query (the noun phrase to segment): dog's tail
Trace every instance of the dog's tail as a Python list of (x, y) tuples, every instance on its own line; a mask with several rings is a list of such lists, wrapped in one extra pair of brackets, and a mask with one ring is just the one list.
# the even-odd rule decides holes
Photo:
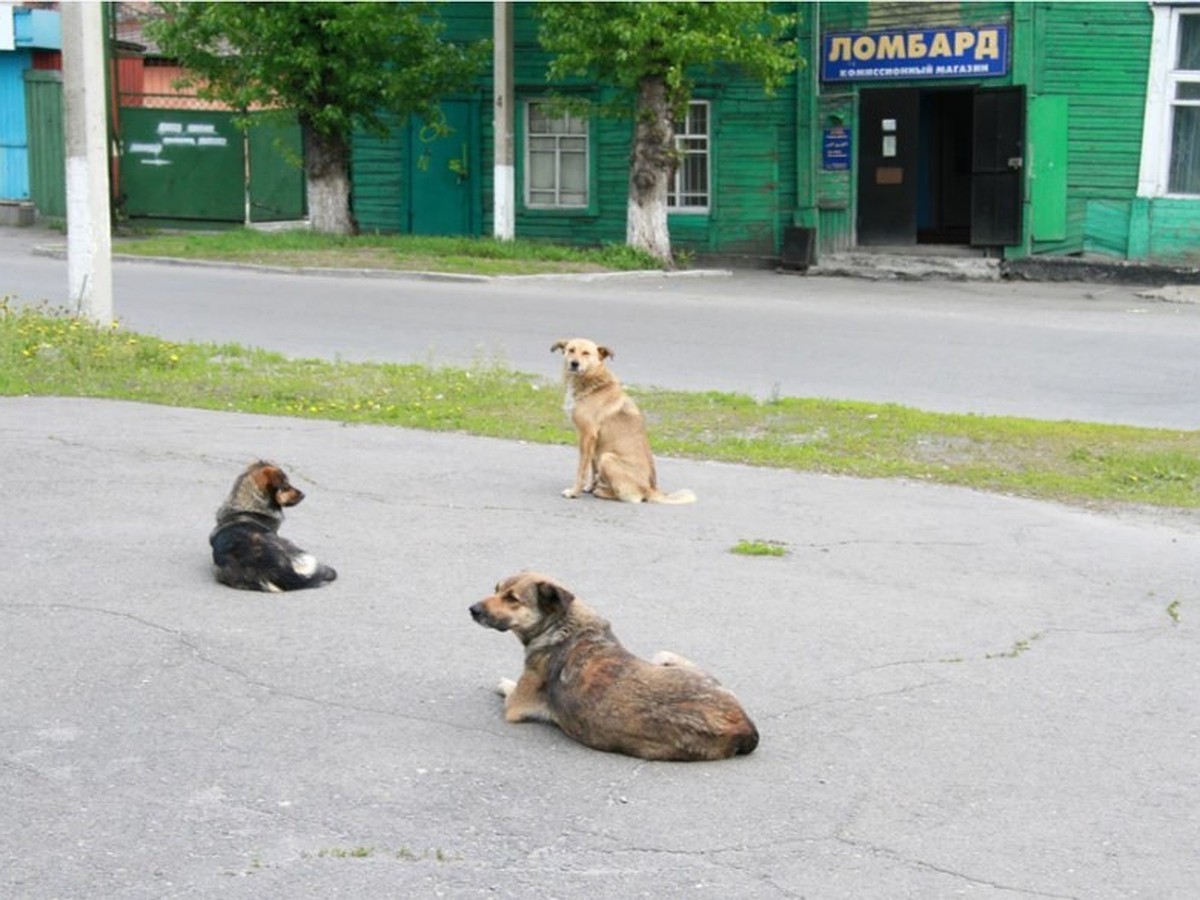
[(657, 491), (647, 496), (646, 501), (665, 504), (687, 504), (696, 502), (697, 498), (694, 492), (688, 489), (680, 489), (667, 494)]

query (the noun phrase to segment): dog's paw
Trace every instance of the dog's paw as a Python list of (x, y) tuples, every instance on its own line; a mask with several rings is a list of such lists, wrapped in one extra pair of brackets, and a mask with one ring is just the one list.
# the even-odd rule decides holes
[(580, 492), (575, 487), (570, 487), (562, 491), (562, 497), (569, 499), (574, 499), (578, 497)]
[(505, 678), (500, 680), (496, 687), (496, 692), (507, 699), (516, 689), (516, 682), (510, 679)]
[(691, 668), (697, 667), (689, 660), (673, 652), (665, 650), (661, 650), (655, 654), (651, 659), (651, 664), (657, 666)]

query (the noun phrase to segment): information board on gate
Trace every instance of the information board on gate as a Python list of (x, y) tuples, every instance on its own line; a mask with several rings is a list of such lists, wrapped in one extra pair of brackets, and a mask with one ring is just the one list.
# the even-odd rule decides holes
[(1009, 29), (1007, 24), (979, 25), (864, 32), (827, 33), (823, 36), (821, 79), (828, 82), (913, 79), (978, 78), (1005, 76), (1009, 70)]

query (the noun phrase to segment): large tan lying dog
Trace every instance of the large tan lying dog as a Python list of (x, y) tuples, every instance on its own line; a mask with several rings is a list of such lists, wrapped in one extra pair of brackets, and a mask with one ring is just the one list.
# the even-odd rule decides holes
[(650, 663), (636, 657), (620, 644), (607, 622), (557, 582), (536, 573), (524, 572), (503, 580), (492, 595), (470, 607), (471, 616), (480, 624), (501, 631), (513, 631), (525, 647), (525, 665), (519, 681), (503, 680), (498, 689), (505, 697), (506, 721), (544, 720), (556, 724), (570, 737), (592, 748), (654, 760), (715, 760), (753, 752), (759, 742), (758, 732), (734, 695), (684, 658), (662, 651)]
[(631, 502), (690, 503), (697, 499), (689, 489), (664, 494), (657, 487), (655, 466), (641, 412), (625, 392), (619, 380), (607, 367), (605, 360), (613, 356), (612, 351), (586, 338), (560, 339), (552, 345), (552, 351), (562, 351), (564, 359), (565, 409), (577, 430), (579, 454), (575, 482), (562, 492), (564, 497), (575, 498), (582, 492), (591, 492), (597, 497)]

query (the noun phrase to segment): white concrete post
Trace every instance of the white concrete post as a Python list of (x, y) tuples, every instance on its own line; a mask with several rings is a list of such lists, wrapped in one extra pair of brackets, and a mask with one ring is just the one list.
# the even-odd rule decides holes
[(499, 240), (512, 240), (515, 236), (515, 183), (513, 123), (514, 111), (513, 88), (513, 22), (512, 3), (507, 0), (498, 0), (494, 4), (494, 187), (493, 234)]
[(113, 319), (109, 161), (106, 112), (106, 73), (101, 3), (96, 0), (61, 3), (65, 119), (68, 276), (68, 299), (77, 313), (107, 326)]

